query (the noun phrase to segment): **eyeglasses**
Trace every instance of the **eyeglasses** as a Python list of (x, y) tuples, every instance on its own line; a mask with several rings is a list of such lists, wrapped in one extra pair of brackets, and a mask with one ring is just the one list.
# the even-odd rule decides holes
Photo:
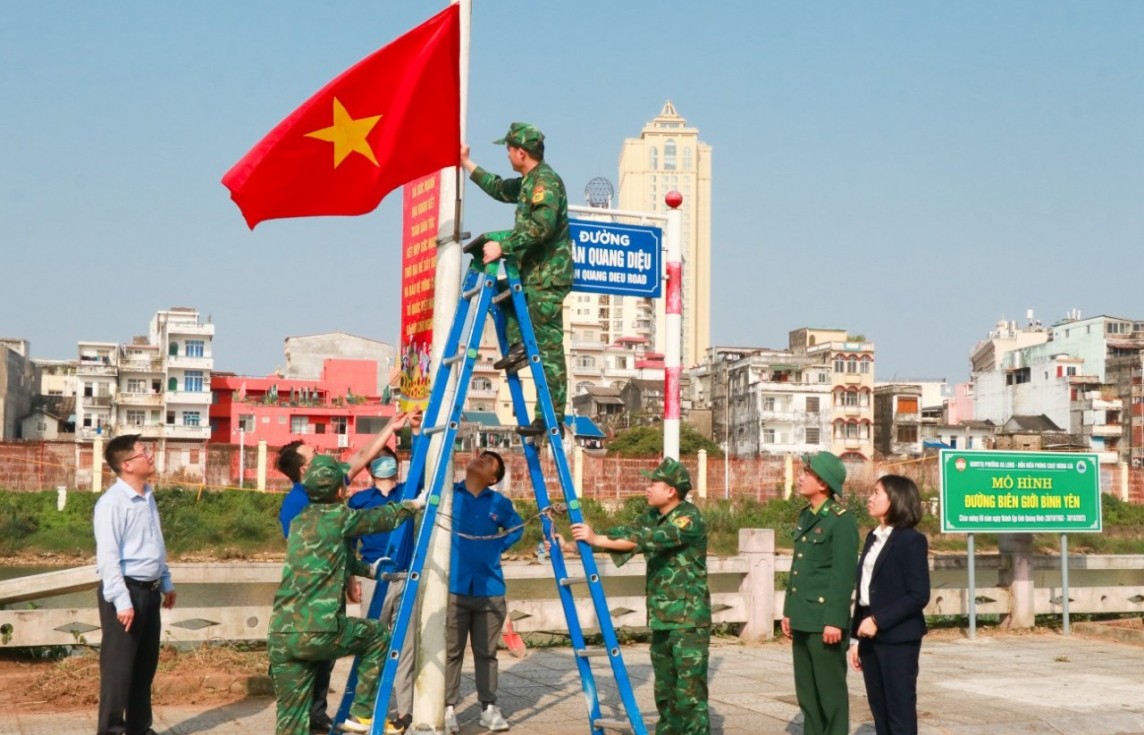
[(126, 462), (142, 456), (150, 457), (154, 455), (152, 451), (149, 447), (145, 447), (142, 451), (121, 461)]

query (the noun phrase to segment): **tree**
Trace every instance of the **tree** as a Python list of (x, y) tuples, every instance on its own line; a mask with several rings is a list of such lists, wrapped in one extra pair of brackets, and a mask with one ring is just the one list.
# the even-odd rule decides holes
[[(624, 456), (660, 456), (663, 452), (663, 426), (650, 427), (646, 426), (636, 426), (618, 433), (615, 438), (608, 443), (608, 449), (612, 453)], [(701, 434), (691, 424), (681, 423), (680, 434), (680, 454), (685, 455), (692, 455), (705, 448), (709, 456), (722, 456), (722, 451), (716, 444)]]

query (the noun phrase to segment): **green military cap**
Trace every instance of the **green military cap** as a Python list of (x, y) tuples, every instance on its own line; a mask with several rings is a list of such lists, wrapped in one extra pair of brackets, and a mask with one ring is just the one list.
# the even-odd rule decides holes
[(841, 496), (847, 472), (844, 464), (837, 456), (828, 451), (820, 451), (813, 454), (804, 454), (801, 461), (819, 478), (829, 486), (836, 495)]
[(679, 461), (669, 457), (663, 459), (659, 465), (652, 471), (641, 471), (642, 475), (654, 481), (662, 481), (683, 493), (689, 492), (692, 487), (691, 479), (688, 470)]
[(310, 499), (314, 501), (331, 500), (345, 483), (345, 474), (350, 465), (340, 462), (329, 455), (316, 455), (310, 462), (302, 479), (302, 483)]
[(522, 122), (513, 122), (504, 137), (492, 142), (497, 145), (506, 144), (515, 147), (522, 148), (531, 153), (538, 151), (538, 145), (544, 141), (544, 136), (538, 128), (531, 124)]

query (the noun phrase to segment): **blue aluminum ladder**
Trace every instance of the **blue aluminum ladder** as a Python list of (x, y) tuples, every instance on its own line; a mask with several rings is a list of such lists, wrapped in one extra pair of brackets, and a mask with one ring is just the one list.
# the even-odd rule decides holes
[[(502, 356), (508, 353), (505, 310), (498, 305), (511, 298), (537, 392), (536, 408), (545, 425), (570, 523), (584, 522), (581, 505), (574, 488), (559, 427), (547, 385), (519, 274), (513, 263), (506, 262), (507, 287), (502, 289), (497, 280), (497, 262), (481, 268), (475, 258), (466, 274), (446, 345), (446, 352), (434, 376), (429, 402), (423, 420), (422, 439), (416, 442), (405, 486), (409, 494), (427, 470), (431, 442), (426, 439), (436, 434), (444, 435), (437, 445), (451, 452), (462, 417), (462, 411), (487, 318), (492, 316)], [(591, 547), (582, 541), (577, 543), (586, 576), (570, 578), (560, 546), (555, 542), (552, 516), (558, 511), (550, 499), (540, 461), (540, 438), (522, 441), (545, 538), (551, 542), (550, 558), (557, 590), (565, 616), (586, 701), (589, 731), (594, 735), (605, 735), (605, 731), (617, 730), (646, 735), (647, 730), (637, 705)], [(448, 462), (436, 461), (431, 482), (425, 482), (428, 492), (402, 599), (396, 617), (374, 707), (371, 735), (384, 734), (388, 702), (421, 580), (421, 575), (444, 487), (453, 483), (444, 475)], [(616, 684), (624, 719), (603, 714), (590, 657), (606, 656)], [(590, 648), (586, 643), (572, 588), (586, 583), (604, 648)], [(510, 371), (507, 378), (517, 421), (522, 427), (530, 423), (520, 379), (516, 371)], [(356, 674), (356, 661), (334, 724), (339, 725), (348, 715)], [(379, 581), (369, 608), (375, 618), (385, 593)], [(500, 232), (488, 236), (499, 240)]]

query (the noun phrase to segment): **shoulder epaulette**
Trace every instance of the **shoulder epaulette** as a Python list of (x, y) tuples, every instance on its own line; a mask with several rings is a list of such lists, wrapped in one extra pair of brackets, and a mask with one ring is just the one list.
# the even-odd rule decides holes
[(835, 515), (840, 516), (847, 512), (846, 508), (837, 504), (834, 504), (831, 509)]

